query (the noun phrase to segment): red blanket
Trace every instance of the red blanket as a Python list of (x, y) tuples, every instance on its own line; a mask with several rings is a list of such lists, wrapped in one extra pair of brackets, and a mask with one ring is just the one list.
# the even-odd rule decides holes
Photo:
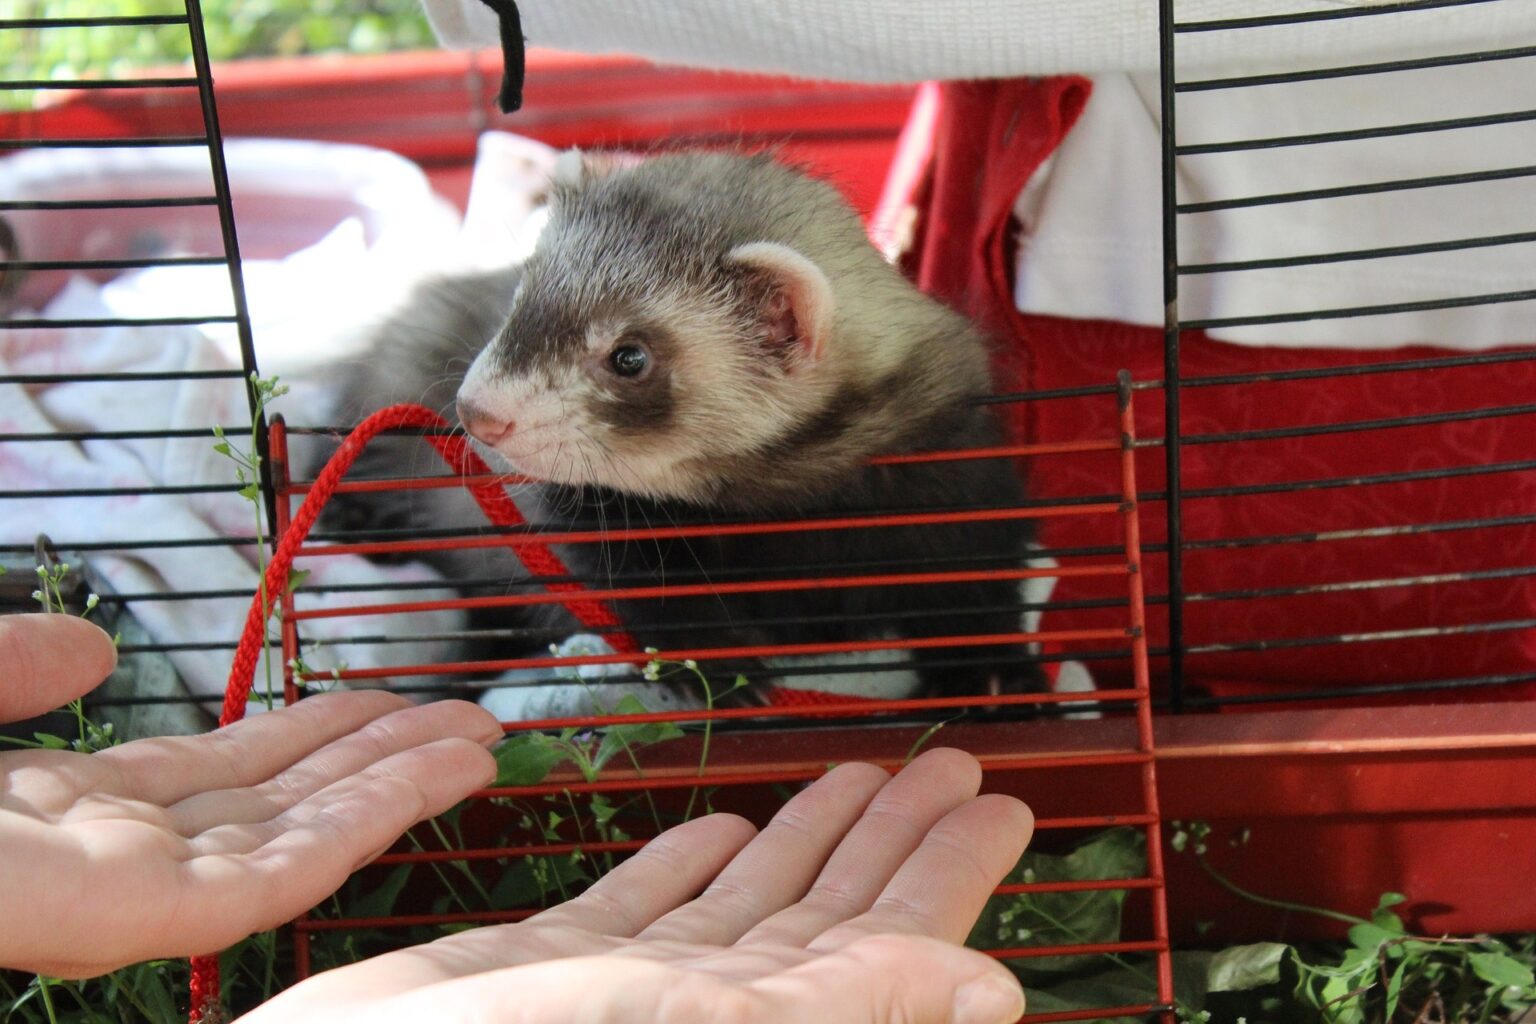
[[(1536, 668), (1536, 572), (1536, 524), (1457, 528), (1458, 521), (1536, 514), (1536, 472), (1486, 472), (1490, 464), (1536, 459), (1536, 415), (1518, 415), (1358, 432), (1184, 445), (1185, 576), (1186, 614), (1187, 679), (1195, 691), (1224, 696), (1285, 693), (1527, 672)], [(1122, 367), (1144, 381), (1163, 376), (1161, 331), (1122, 324), (1021, 315), (1012, 301), (1013, 202), (1023, 184), (1069, 130), (1092, 88), (1084, 78), (946, 84), (937, 125), (932, 170), (918, 203), (923, 228), (909, 257), (918, 282), (987, 325), (999, 336), (999, 385), (1007, 391), (1107, 384)], [(1310, 426), (1529, 403), (1536, 397), (1536, 361), (1185, 389), (1182, 404), (1185, 437), (1280, 427)], [(1183, 340), (1183, 377), (1344, 366), (1447, 355), (1433, 348), (1382, 353), (1253, 348), (1224, 344), (1190, 331)], [(1035, 442), (1099, 436), (1115, 431), (1113, 399), (1096, 396), (1013, 404), (1005, 413), (1015, 436)], [(1056, 457), (1029, 466), (1031, 493), (1040, 498), (1113, 494), (1118, 484), (1109, 460)], [(1146, 571), (1152, 645), (1167, 643), (1167, 561), (1149, 554)], [(1042, 542), (1051, 549), (1105, 543), (1105, 533), (1089, 521), (1067, 519), (1043, 523)], [(1387, 535), (1330, 537), (1313, 542), (1218, 546), (1222, 540), (1412, 526)], [(1479, 578), (1271, 595), (1270, 590), (1462, 573), (1483, 574)], [(1536, 685), (1526, 683), (1388, 700), (1536, 698)], [(1142, 438), (1162, 435), (1162, 392), (1142, 391), (1137, 402), (1138, 433)], [(1050, 611), (1042, 628), (1065, 629), (1104, 623), (1119, 611)], [(1141, 451), (1137, 466), (1143, 493), (1164, 489), (1162, 448)], [(1461, 476), (1372, 484), (1348, 483), (1350, 477), (1465, 467)], [(1200, 496), (1201, 489), (1337, 480), (1305, 489), (1237, 496)], [(1109, 595), (1110, 581), (1065, 579), (1053, 596), (1062, 602)], [(1144, 544), (1165, 541), (1164, 504), (1148, 500), (1141, 506)], [(1457, 634), (1413, 635), (1436, 627), (1473, 627)], [(1103, 664), (1100, 685), (1114, 682), (1123, 670)], [(1236, 644), (1238, 651), (1209, 651), (1208, 646)]]

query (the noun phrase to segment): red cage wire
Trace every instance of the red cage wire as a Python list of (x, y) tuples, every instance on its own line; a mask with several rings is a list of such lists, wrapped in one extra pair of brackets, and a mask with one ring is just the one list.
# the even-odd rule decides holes
[[(639, 537), (790, 530), (878, 528), (882, 525), (1073, 516), (1103, 523), (1123, 556), (1055, 567), (723, 582), (706, 588), (791, 590), (814, 587), (895, 586), (989, 578), (1091, 575), (1121, 578), (1127, 599), (1125, 621), (1114, 628), (729, 648), (694, 648), (567, 657), (549, 656), (394, 666), (327, 673), (302, 670), (300, 639), (302, 623), (319, 617), (368, 616), (449, 608), (649, 598), (693, 592), (695, 585), (631, 587), (302, 609), (289, 588), (280, 596), (286, 701), (295, 701), (309, 683), (445, 675), (527, 668), (751, 656), (861, 652), (882, 649), (1026, 643), (1064, 649), (1085, 641), (1119, 640), (1130, 650), (1133, 686), (1098, 691), (877, 701), (833, 699), (807, 706), (735, 707), (557, 718), (502, 723), (507, 733), (645, 723), (764, 722), (774, 727), (717, 734), (710, 761), (702, 764), (689, 741), (648, 749), (645, 763), (603, 773), (594, 780), (558, 773), (537, 785), (483, 790), (470, 799), (475, 813), (509, 813), (495, 804), (561, 794), (677, 794), (710, 788), (717, 802), (763, 816), (777, 801), (771, 787), (796, 786), (818, 777), (835, 761), (860, 759), (894, 769), (927, 725), (909, 717), (952, 710), (1092, 702), (1113, 712), (1089, 745), (1067, 738), (1048, 721), (978, 721), (948, 729), (943, 742), (970, 749), (983, 764), (986, 789), (1032, 798), (1031, 778), (1044, 768), (1083, 780), (1071, 813), (1047, 808), (1035, 822), (1039, 833), (1064, 835), (1115, 826), (1136, 827), (1146, 838), (1146, 873), (1132, 878), (1022, 882), (1001, 886), (996, 895), (1121, 890), (1140, 899), (1126, 917), (1141, 933), (1113, 943), (1021, 946), (988, 951), (1001, 959), (1096, 954), (1148, 954), (1156, 964), (1157, 1000), (1134, 1006), (1094, 1007), (1026, 1015), (1030, 1021), (1075, 1020), (1118, 1015), (1166, 1013), (1173, 999), (1143, 595), (1130, 375), (1122, 373), (1113, 397), (1118, 403), (1119, 435), (1077, 441), (885, 457), (882, 462), (964, 458), (1036, 459), (1063, 455), (1117, 459), (1120, 487), (1119, 501), (1002, 509), (630, 530)], [(645, 838), (597, 842), (531, 836), (528, 841), (429, 850), (395, 848), (368, 870), (411, 864), (504, 862), (521, 858), (632, 853)], [(293, 925), (298, 977), (312, 972), (311, 939), (318, 933), (517, 921), (538, 908), (422, 913), (403, 912), (377, 917), (302, 916)], [(588, 543), (607, 535), (591, 531), (533, 532), (505, 536), (326, 545), (299, 543), (297, 562), (340, 554), (417, 552), (430, 548)], [(295, 477), (287, 426), (278, 418), (271, 427), (271, 450), (280, 546), (315, 482)], [(461, 486), (460, 477), (345, 481), (335, 491)], [(859, 728), (904, 713), (910, 716), (885, 729)], [(463, 483), (507, 482), (472, 476)]]

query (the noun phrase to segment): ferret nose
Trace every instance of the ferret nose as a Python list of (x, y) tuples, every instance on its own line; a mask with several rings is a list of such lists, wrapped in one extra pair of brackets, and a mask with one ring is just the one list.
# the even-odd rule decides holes
[(515, 425), (512, 421), (499, 418), (472, 402), (460, 397), (456, 403), (458, 416), (468, 433), (489, 446), (493, 446), (513, 431)]

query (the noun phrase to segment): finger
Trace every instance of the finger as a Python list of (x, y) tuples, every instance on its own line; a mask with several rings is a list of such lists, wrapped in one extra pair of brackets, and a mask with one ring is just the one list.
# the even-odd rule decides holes
[[(280, 711), (259, 715), (201, 736), (156, 738), (128, 743), (96, 755), (97, 763), (114, 771), (121, 794), (162, 806), (173, 804), (201, 791), (243, 788), (263, 782), (316, 750), (382, 716), (409, 706), (407, 699), (380, 691), (350, 691), (316, 695)], [(492, 720), (487, 713), (487, 734)]]
[(844, 948), (747, 986), (768, 1011), (750, 1021), (836, 1021), (851, 1024), (1011, 1024), (1023, 1014), (1026, 1001), (1020, 984), (1004, 966), (984, 954), (956, 945), (919, 936), (877, 935), (858, 940)]
[[(350, 806), (350, 794), (368, 791), (372, 783), (392, 778), (404, 779), (416, 787), (426, 810), (412, 816), (413, 807), (377, 808), (364, 833), (357, 822), (348, 821), (350, 847), (326, 854), (350, 863), (364, 857), (381, 842), (386, 846), (397, 840), (406, 827), (458, 802), (495, 775), (494, 758), (481, 745), (458, 738), (446, 738), (419, 745), (379, 760), (278, 811), (267, 820), (216, 826), (188, 838), (188, 848), (196, 856), (254, 853), (300, 827), (328, 816), (333, 806)], [(372, 845), (364, 843), (364, 836), (376, 839)]]
[(983, 774), (977, 761), (967, 753), (939, 747), (918, 757), (883, 787), (839, 846), (803, 899), (752, 928), (740, 941), (745, 944), (803, 945), (835, 924), (867, 911), (904, 862), (934, 826), (949, 813), (977, 795)]
[(74, 616), (61, 614), (21, 614), (0, 617), (0, 722), (18, 721), (46, 713), (93, 689), (112, 671), (118, 655), (109, 637), (97, 626)]
[(944, 943), (908, 936), (880, 936), (745, 985), (659, 961), (618, 956), (578, 956), (471, 974), (380, 997), (371, 984), (379, 978), (376, 961), (345, 967), (299, 984), (240, 1020), (240, 1024), (271, 1024), (300, 1019), (377, 1024), (412, 1024), (425, 1019), (441, 1024), (547, 1024), (551, 1021), (603, 1021), (609, 1024), (717, 1024), (781, 1024), (785, 1021), (835, 1021), (839, 1024), (1010, 1024), (1024, 1011), (1023, 992), (1007, 970), (985, 955)]
[(974, 799), (942, 818), (897, 872), (868, 912), (830, 929), (808, 945), (811, 950), (835, 950), (870, 934), (899, 933), (922, 935), (958, 943), (964, 940), (993, 890), (1017, 862), (1032, 835), (1034, 817), (1026, 805), (1011, 797), (991, 793)]
[(502, 734), (489, 715), (476, 705), (461, 701), (442, 701), (391, 712), (366, 723), (363, 727), (324, 746), (268, 780), (248, 788), (197, 793), (169, 807), (171, 826), (183, 836), (196, 836), (218, 826), (265, 822), (332, 784), (406, 750), (447, 738), (482, 740)]
[(184, 936), (188, 947), (174, 953), (198, 953), (218, 949), (247, 934), (276, 926), (311, 908), (337, 890), (349, 875), (387, 849), (410, 826), (444, 811), (495, 776), (495, 760), (480, 744), (462, 739), (445, 739), (399, 754), (358, 775), (327, 787), (274, 821), (269, 841), (248, 853), (196, 856), (180, 865), (179, 891), (182, 895), (159, 934)]
[(883, 770), (869, 764), (851, 763), (839, 766), (796, 795), (780, 810), (766, 828), (742, 850), (697, 899), (667, 914), (639, 934), (640, 939), (722, 945), (731, 944), (764, 919), (800, 899), (815, 880), (831, 854), (890, 777)]
[(734, 815), (716, 813), (679, 825), (661, 834), (573, 900), (534, 916), (529, 922), (538, 926), (565, 927), (608, 936), (633, 937), (662, 916), (697, 896), (757, 834), (751, 823)]

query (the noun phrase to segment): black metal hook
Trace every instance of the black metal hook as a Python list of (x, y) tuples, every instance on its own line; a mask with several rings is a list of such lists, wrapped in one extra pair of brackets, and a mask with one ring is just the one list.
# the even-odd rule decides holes
[(521, 108), (526, 68), (525, 40), (522, 33), (520, 16), (515, 0), (480, 0), (498, 16), (500, 30), (500, 41), (503, 59), (503, 77), (498, 99), (500, 110), (504, 113), (512, 113)]

